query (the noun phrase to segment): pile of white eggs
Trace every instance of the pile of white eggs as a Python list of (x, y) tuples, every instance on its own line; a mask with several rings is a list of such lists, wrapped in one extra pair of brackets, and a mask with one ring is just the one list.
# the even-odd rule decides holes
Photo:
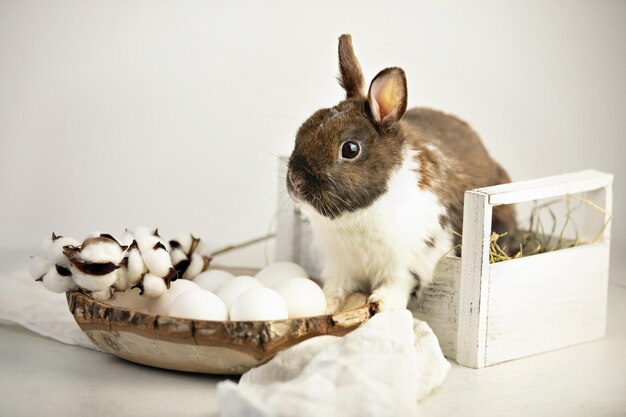
[(179, 279), (171, 283), (170, 289), (161, 296), (150, 300), (147, 306), (149, 313), (199, 320), (241, 321), (277, 320), (321, 315), (325, 313), (326, 303), (324, 293), (316, 283), (308, 278), (304, 269), (296, 264), (288, 262), (279, 262), (267, 266), (254, 276), (236, 276), (223, 270), (211, 269), (196, 276), (193, 280)]

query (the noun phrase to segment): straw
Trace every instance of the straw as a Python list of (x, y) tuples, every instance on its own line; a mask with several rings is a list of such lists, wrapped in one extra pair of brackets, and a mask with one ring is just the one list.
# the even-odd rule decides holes
[[(593, 202), (581, 196), (567, 194), (565, 200), (566, 211), (564, 224), (559, 231), (556, 242), (552, 243), (557, 225), (557, 219), (552, 206), (563, 200), (553, 200), (540, 205), (535, 201), (530, 218), (529, 231), (521, 231), (521, 241), (519, 245), (519, 250), (514, 253), (508, 253), (506, 246), (500, 246), (499, 241), (502, 237), (507, 236), (508, 233), (499, 234), (493, 231), (490, 238), (490, 263), (505, 261), (568, 248), (590, 243), (596, 243), (601, 240), (608, 225), (614, 216)], [(585, 204), (604, 214), (606, 219), (596, 236), (590, 241), (580, 239), (578, 229), (573, 215), (576, 210)], [(541, 219), (541, 213), (547, 211), (553, 223), (549, 234), (546, 230)], [(573, 228), (575, 236), (574, 241), (568, 241), (565, 237), (567, 227)], [(578, 200), (579, 204), (573, 208), (570, 199)]]

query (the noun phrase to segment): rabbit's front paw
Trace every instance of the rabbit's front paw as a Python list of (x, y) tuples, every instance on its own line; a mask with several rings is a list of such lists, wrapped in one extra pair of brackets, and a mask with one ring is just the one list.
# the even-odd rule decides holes
[(409, 297), (410, 294), (402, 288), (391, 286), (382, 286), (373, 291), (373, 292), (368, 299), (368, 302), (376, 304), (378, 312), (400, 310), (406, 309)]
[(344, 298), (337, 296), (327, 296), (326, 299), (326, 314), (333, 314), (339, 311), (344, 302)]

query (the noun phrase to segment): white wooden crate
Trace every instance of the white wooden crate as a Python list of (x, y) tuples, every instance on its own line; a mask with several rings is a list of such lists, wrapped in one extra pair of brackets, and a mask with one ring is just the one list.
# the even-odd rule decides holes
[[(610, 224), (607, 214), (588, 215), (583, 226), (582, 235), (592, 236), (608, 222), (601, 239), (596, 243), (490, 264), (489, 259), (492, 207), (502, 204), (511, 204), (586, 192), (586, 198), (611, 213), (613, 175), (591, 170), (574, 173), (471, 190), (465, 193), (462, 258), (450, 256), (442, 259), (437, 267), (433, 283), (426, 289), (414, 315), (427, 321), (437, 335), (445, 355), (463, 365), (478, 368), (603, 337), (605, 331), (610, 237)], [(317, 275), (320, 269), (310, 248), (310, 227), (298, 215), (292, 203), (288, 202), (279, 212), (276, 260), (289, 260), (302, 264), (310, 274)], [(279, 187), (284, 188), (285, 180), (281, 177)]]

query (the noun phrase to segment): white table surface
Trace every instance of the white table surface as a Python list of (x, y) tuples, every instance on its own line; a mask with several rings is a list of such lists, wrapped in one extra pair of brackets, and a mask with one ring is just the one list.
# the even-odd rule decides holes
[[(206, 416), (217, 415), (216, 383), (225, 377), (192, 374), (156, 369), (127, 362), (111, 355), (60, 343), (33, 333), (18, 326), (1, 324), (0, 329), (0, 416), (89, 416)], [(626, 416), (626, 269), (618, 264), (612, 267), (609, 291), (607, 336), (603, 339), (478, 370), (454, 365), (443, 385), (420, 405), (421, 416), (593, 416)], [(26, 256), (3, 252), (0, 256), (0, 275), (21, 265)]]

